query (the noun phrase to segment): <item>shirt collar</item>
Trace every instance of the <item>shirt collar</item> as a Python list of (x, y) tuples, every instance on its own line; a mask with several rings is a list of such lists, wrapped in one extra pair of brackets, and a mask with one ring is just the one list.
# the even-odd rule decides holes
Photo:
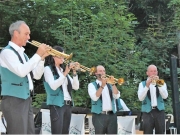
[(14, 48), (17, 52), (24, 52), (25, 51), (24, 47), (19, 47), (18, 45), (11, 41), (9, 41), (9, 45)]
[(59, 69), (56, 65), (56, 69), (60, 71), (61, 72), (63, 72), (63, 69), (60, 67)]
[(100, 85), (103, 83), (97, 79), (96, 78), (96, 83)]

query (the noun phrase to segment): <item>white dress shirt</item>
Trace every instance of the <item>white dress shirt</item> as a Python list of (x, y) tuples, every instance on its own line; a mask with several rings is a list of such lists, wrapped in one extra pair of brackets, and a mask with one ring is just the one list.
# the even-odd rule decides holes
[[(63, 75), (63, 70), (56, 67), (57, 70), (59, 75), (59, 78), (55, 80), (52, 72), (49, 66), (46, 66), (45, 69), (44, 73), (45, 81), (48, 83), (52, 90), (55, 90), (62, 85), (62, 87), (64, 95), (64, 100), (72, 100), (69, 94), (67, 87), (68, 82), (67, 79), (68, 78)], [(74, 78), (74, 75), (72, 79), (68, 74), (68, 76), (70, 79), (72, 85), (72, 89), (77, 90), (79, 89), (79, 83), (78, 76), (77, 74)]]
[[(151, 101), (151, 106), (157, 106), (157, 99), (156, 92), (156, 88), (155, 86), (157, 85), (151, 84), (150, 83), (149, 89), (146, 85), (145, 88), (142, 83), (142, 81), (139, 85), (138, 90), (138, 97), (140, 101), (143, 101), (147, 95), (148, 90), (150, 89)], [(167, 88), (166, 83), (163, 83), (165, 84), (160, 87), (158, 87), (160, 95), (161, 95), (163, 99), (166, 99), (168, 96)]]
[(20, 55), (24, 63), (24, 64), (21, 63), (18, 56), (17, 55), (13, 50), (7, 49), (2, 50), (2, 52), (0, 54), (0, 60), (1, 66), (8, 69), (12, 72), (20, 77), (24, 77), (26, 76), (28, 77), (29, 85), (29, 89), (32, 90), (34, 88), (32, 80), (30, 76), (30, 73), (32, 70), (34, 79), (40, 79), (43, 74), (44, 70), (44, 61), (41, 61), (41, 57), (37, 54), (35, 54), (26, 62), (25, 58), (23, 54), (25, 49), (22, 47), (20, 47), (14, 43), (10, 41), (9, 40), (9, 45), (17, 51)]
[[(107, 85), (106, 84), (102, 92), (102, 111), (110, 111), (112, 110), (112, 106), (110, 97), (109, 92)], [(88, 92), (90, 96), (90, 97), (93, 101), (97, 101), (100, 97), (97, 97), (96, 94), (97, 91), (94, 85), (92, 84), (94, 83), (89, 83), (88, 86)], [(120, 97), (120, 93), (118, 90), (118, 94), (114, 94), (113, 92), (112, 96), (113, 94), (113, 98), (118, 99)], [(96, 83), (100, 85), (98, 86), (101, 86), (102, 82), (98, 80), (96, 80)], [(116, 109), (116, 106), (115, 107)]]

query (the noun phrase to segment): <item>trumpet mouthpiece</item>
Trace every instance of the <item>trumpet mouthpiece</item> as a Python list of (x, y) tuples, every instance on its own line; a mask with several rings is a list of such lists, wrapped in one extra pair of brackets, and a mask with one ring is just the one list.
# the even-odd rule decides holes
[(28, 43), (32, 43), (31, 42), (27, 40), (26, 42)]

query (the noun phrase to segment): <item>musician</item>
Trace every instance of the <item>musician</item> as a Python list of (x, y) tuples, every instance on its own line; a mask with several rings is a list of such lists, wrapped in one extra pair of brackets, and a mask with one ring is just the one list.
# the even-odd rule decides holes
[(163, 99), (166, 99), (168, 96), (167, 87), (165, 82), (162, 86), (154, 84), (155, 80), (159, 79), (157, 68), (155, 65), (149, 65), (146, 73), (148, 77), (146, 81), (144, 81), (139, 84), (138, 93), (138, 97), (141, 102), (142, 100), (142, 107), (141, 111), (143, 112), (142, 116), (143, 122), (143, 128), (144, 134), (153, 134), (153, 129), (155, 129), (155, 134), (164, 134), (165, 130), (165, 116), (164, 109), (165, 111), (164, 103)]
[(48, 52), (51, 48), (44, 44), (41, 44), (35, 54), (29, 59), (27, 55), (24, 53), (25, 49), (23, 47), (30, 38), (30, 30), (27, 24), (23, 21), (17, 21), (12, 23), (9, 28), (9, 32), (11, 36), (11, 40), (5, 48), (1, 51), (0, 56), (0, 61), (1, 65), (0, 68), (1, 72), (2, 90), (1, 94), (3, 97), (1, 103), (1, 108), (7, 123), (7, 134), (34, 134), (35, 132), (34, 125), (33, 112), (31, 104), (32, 104), (30, 94), (33, 89), (33, 83), (32, 79), (40, 79), (43, 73), (44, 69), (44, 58), (49, 55)]
[(95, 74), (97, 78), (96, 81), (88, 84), (88, 92), (91, 99), (91, 102), (92, 122), (94, 126), (95, 130), (95, 134), (117, 134), (117, 123), (116, 106), (115, 99), (117, 99), (120, 97), (120, 93), (116, 87), (117, 86), (113, 85), (107, 84), (107, 78), (101, 77), (105, 75), (105, 68), (101, 65), (100, 65), (96, 67), (96, 71)]
[[(72, 101), (72, 97), (71, 93), (72, 89), (77, 90), (79, 89), (79, 83), (78, 76), (74, 67), (74, 63), (70, 63), (70, 65), (66, 65), (65, 70), (63, 67), (64, 59), (63, 55), (62, 57), (54, 56), (49, 56), (46, 58), (47, 66), (45, 67), (44, 76), (45, 79), (44, 84), (47, 95), (47, 105), (49, 105), (50, 109), (51, 130), (52, 135), (53, 134), (69, 134), (69, 130), (71, 118), (71, 112), (73, 103)], [(62, 47), (58, 46), (54, 46), (53, 48), (58, 51), (60, 52), (64, 52)], [(72, 68), (73, 72), (73, 79), (69, 74), (69, 73)]]

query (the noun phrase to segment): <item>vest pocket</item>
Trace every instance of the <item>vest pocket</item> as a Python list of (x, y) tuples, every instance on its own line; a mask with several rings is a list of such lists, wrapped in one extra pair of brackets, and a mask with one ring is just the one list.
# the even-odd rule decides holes
[(22, 86), (22, 82), (18, 84), (14, 83), (11, 83), (11, 85), (20, 86)]
[(145, 101), (142, 102), (142, 105), (146, 105), (147, 103), (146, 99)]

